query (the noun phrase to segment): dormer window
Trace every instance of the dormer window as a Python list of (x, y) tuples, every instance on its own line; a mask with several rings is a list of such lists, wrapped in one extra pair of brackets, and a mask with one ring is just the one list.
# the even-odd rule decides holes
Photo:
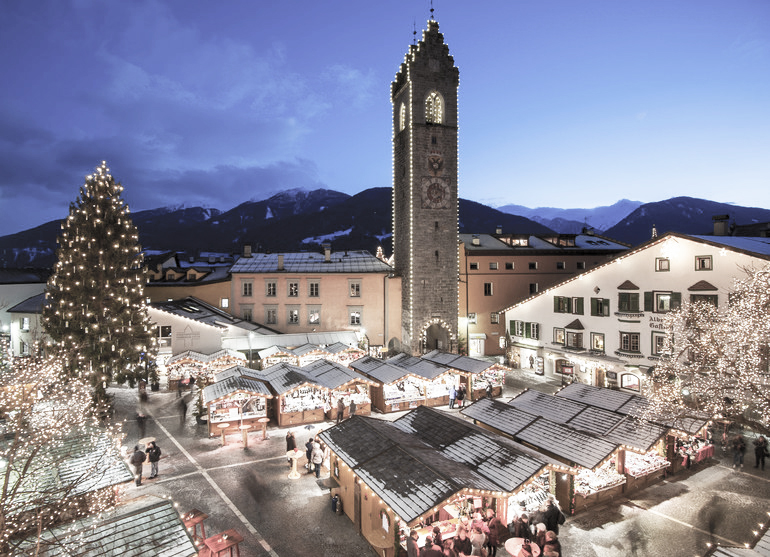
[(427, 123), (436, 124), (443, 124), (444, 114), (444, 106), (443, 99), (437, 91), (433, 91), (427, 95), (425, 105), (425, 119)]

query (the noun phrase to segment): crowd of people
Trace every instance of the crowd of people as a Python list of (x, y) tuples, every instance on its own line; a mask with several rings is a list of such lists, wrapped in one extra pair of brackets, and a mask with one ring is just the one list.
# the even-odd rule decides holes
[[(744, 464), (744, 457), (747, 447), (746, 441), (740, 433), (731, 440), (731, 448), (733, 456), (733, 468), (743, 468)], [(764, 470), (766, 457), (770, 456), (767, 440), (764, 436), (760, 435), (753, 441), (755, 460), (754, 468), (760, 468)]]

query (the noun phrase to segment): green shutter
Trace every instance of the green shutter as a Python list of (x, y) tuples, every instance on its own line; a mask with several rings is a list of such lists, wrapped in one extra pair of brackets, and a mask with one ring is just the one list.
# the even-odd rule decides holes
[(525, 329), (525, 338), (531, 338), (531, 324), (530, 322), (526, 322), (524, 325)]
[(578, 298), (574, 298), (575, 303), (574, 314), (584, 315), (584, 298), (582, 297), (576, 297)]
[(654, 307), (653, 292), (644, 292), (644, 311), (654, 311)]
[(509, 323), (509, 327), (510, 335), (514, 336), (515, 334), (515, 322), (514, 320), (510, 320)]
[(671, 295), (671, 308), (672, 310), (679, 309), (681, 306), (681, 293), (679, 292), (672, 292)]
[(565, 314), (566, 313), (572, 313), (572, 298), (568, 297), (564, 297), (566, 308)]
[(591, 316), (595, 316), (599, 315), (599, 311), (598, 307), (599, 299), (595, 298), (591, 298)]
[(554, 296), (554, 312), (556, 313), (560, 312), (559, 303), (559, 298), (558, 296)]

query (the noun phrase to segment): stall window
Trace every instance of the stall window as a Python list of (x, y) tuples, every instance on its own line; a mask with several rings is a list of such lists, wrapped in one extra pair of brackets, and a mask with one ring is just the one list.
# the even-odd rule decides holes
[(493, 324), (499, 324), (499, 313), (497, 312), (491, 312), (490, 315), (490, 323)]
[(266, 324), (277, 324), (277, 307), (274, 306), (270, 307), (265, 307), (265, 318)]
[(624, 332), (620, 332), (620, 349), (624, 351), (629, 352), (640, 353), (640, 344), (639, 340), (640, 334), (638, 333)]
[(493, 283), (489, 282), (490, 283), (484, 283), (484, 296), (492, 296), (493, 294)]
[(361, 297), (361, 284), (360, 280), (350, 280), (349, 283), (349, 293), (350, 297)]
[(362, 307), (349, 307), (349, 325), (361, 325), (362, 321)]
[(639, 292), (620, 292), (618, 295), (618, 311), (623, 312), (639, 312)]
[(277, 294), (277, 285), (275, 281), (266, 281), (266, 296), (269, 297), (275, 297)]
[(553, 330), (553, 342), (557, 344), (565, 344), (565, 329), (561, 328), (556, 328), (556, 326)]
[(253, 285), (252, 281), (243, 281), (242, 283), (242, 287), (241, 291), (243, 297), (251, 297), (253, 294)]
[(605, 352), (605, 335), (601, 333), (590, 333), (591, 346), (591, 350), (599, 352)]
[(567, 346), (574, 348), (583, 348), (583, 334), (574, 332), (568, 332), (566, 337), (567, 341)]
[(695, 271), (702, 271), (706, 270), (709, 271), (713, 269), (712, 262), (712, 256), (695, 256)]
[(309, 297), (319, 297), (320, 293), (320, 281), (316, 280), (308, 282), (309, 291), (308, 293)]
[(299, 295), (299, 283), (295, 281), (289, 281), (287, 285), (287, 293), (288, 297), (298, 297)]
[(320, 316), (321, 306), (308, 306), (308, 324), (312, 325), (316, 325), (320, 324)]
[(667, 258), (655, 258), (655, 272), (666, 272), (670, 271), (670, 260)]
[(299, 308), (292, 307), (287, 309), (287, 324), (299, 324)]
[(664, 355), (666, 334), (659, 332), (652, 332), (652, 344), (651, 349), (653, 355)]
[(636, 391), (640, 391), (640, 383), (639, 379), (636, 375), (628, 373), (620, 375), (620, 388)]
[(591, 298), (591, 316), (610, 316), (610, 303), (609, 299), (597, 298)]

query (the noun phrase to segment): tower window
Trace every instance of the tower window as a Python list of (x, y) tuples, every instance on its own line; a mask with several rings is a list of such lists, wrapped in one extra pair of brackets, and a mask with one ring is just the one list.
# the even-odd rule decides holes
[(431, 144), (435, 145), (436, 143), (437, 145), (437, 140), (436, 136), (431, 136)]
[(443, 100), (440, 94), (436, 91), (433, 91), (427, 95), (425, 106), (425, 119), (427, 123), (436, 124), (443, 124), (444, 112)]

